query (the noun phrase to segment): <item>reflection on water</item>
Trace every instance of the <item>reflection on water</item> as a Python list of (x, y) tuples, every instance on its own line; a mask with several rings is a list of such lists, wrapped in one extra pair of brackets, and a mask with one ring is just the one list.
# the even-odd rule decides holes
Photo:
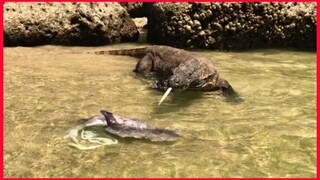
[[(5, 48), (4, 61), (4, 173), (5, 177), (315, 177), (316, 173), (316, 101), (315, 82), (316, 76), (315, 53), (275, 50), (267, 50), (244, 52), (199, 52), (215, 59), (221, 75), (231, 83), (235, 90), (246, 100), (242, 103), (238, 104), (227, 102), (214, 93), (180, 92), (171, 93), (161, 106), (156, 105), (163, 93), (150, 89), (152, 82), (136, 77), (132, 71), (136, 63), (134, 58), (122, 56), (101, 56), (83, 53), (106, 49), (135, 48), (138, 44), (121, 44), (107, 47), (68, 47), (54, 46)], [(152, 143), (137, 140), (121, 141), (117, 145), (106, 146), (90, 151), (81, 151), (68, 147), (66, 141), (63, 137), (65, 131), (75, 125), (76, 120), (98, 114), (102, 108), (120, 115), (137, 118), (158, 127), (178, 130), (183, 136), (178, 142), (170, 144)]]

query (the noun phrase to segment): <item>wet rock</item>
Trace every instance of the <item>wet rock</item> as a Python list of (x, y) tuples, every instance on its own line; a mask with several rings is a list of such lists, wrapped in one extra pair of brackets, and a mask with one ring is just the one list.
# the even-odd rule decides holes
[(129, 41), (133, 41), (137, 40), (139, 33), (135, 25), (124, 8), (117, 3), (72, 3), (68, 2), (64, 3), (4, 3), (4, 42), (5, 46), (10, 46), (25, 45), (29, 46), (45, 44), (79, 45), (101, 45)]
[(284, 47), (315, 49), (316, 45), (316, 4), (314, 3), (251, 3), (231, 3), (151, 3), (145, 6), (148, 10), (148, 32), (147, 40), (152, 43), (169, 45), (171, 46), (189, 48), (203, 48), (225, 50), (233, 50), (253, 48)]
[(192, 30), (191, 26), (187, 25), (184, 25), (184, 27), (187, 31), (191, 31)]

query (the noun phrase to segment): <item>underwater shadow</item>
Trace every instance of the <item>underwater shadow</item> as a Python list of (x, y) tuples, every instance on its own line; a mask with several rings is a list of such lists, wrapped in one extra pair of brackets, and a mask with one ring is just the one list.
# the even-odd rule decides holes
[(236, 94), (230, 95), (224, 97), (224, 101), (231, 104), (236, 105), (243, 104), (241, 103), (245, 102), (245, 98), (242, 96), (240, 96), (237, 92)]
[[(245, 98), (237, 93), (237, 94), (230, 95), (226, 96), (220, 93), (216, 92), (210, 92), (204, 93), (200, 91), (193, 91), (189, 90), (191, 91), (174, 91), (169, 94), (170, 97), (167, 97), (161, 105), (154, 106), (152, 112), (156, 114), (160, 114), (164, 113), (173, 112), (178, 110), (182, 108), (185, 108), (197, 102), (194, 101), (201, 99), (208, 99), (208, 95), (210, 98), (219, 97), (219, 98), (214, 99), (218, 101), (223, 101), (233, 105), (237, 105), (241, 104), (245, 102)], [(170, 101), (173, 103), (164, 102), (166, 101)]]
[[(152, 112), (158, 114), (166, 113), (167, 112), (173, 112), (179, 110), (179, 109), (187, 107), (194, 103), (195, 100), (202, 98), (204, 98), (202, 93), (201, 92), (193, 91), (172, 91), (169, 95), (164, 101), (161, 105), (154, 106)], [(172, 102), (168, 104), (168, 101)]]

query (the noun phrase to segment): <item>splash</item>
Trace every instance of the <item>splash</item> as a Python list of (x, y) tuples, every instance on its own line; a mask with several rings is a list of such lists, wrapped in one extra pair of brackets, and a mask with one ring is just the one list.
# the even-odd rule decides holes
[[(108, 137), (103, 137), (103, 135), (98, 133), (96, 133), (92, 130), (88, 129), (86, 129), (82, 126), (76, 126), (75, 128), (69, 129), (64, 137), (65, 139), (70, 138), (72, 142), (68, 143), (68, 145), (79, 150), (92, 150), (98, 148), (102, 146), (117, 144), (119, 142), (115, 139), (112, 139)], [(87, 141), (84, 143), (80, 143), (78, 139), (78, 136), (80, 136), (80, 140), (82, 140)], [(83, 145), (85, 144), (90, 144), (88, 145)]]

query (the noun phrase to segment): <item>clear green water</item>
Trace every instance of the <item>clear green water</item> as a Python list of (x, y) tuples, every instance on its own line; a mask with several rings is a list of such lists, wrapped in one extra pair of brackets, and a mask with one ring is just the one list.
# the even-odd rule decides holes
[[(278, 50), (268, 50), (241, 52), (198, 52), (213, 57), (216, 61), (220, 72), (246, 100), (240, 104), (228, 103), (214, 93), (178, 92), (172, 93), (160, 107), (157, 104), (163, 93), (150, 89), (151, 82), (136, 77), (132, 71), (136, 63), (134, 58), (122, 56), (99, 56), (92, 54), (83, 54), (83, 52), (108, 49), (135, 48), (138, 44), (122, 44), (105, 47), (69, 47), (53, 46), (4, 48), (4, 177), (11, 177), (316, 177), (316, 57), (316, 53)], [(178, 142), (171, 144), (140, 141), (123, 141), (116, 145), (107, 146), (89, 151), (80, 151), (69, 147), (63, 136), (66, 130), (72, 128), (77, 120), (98, 114), (102, 108), (120, 115), (137, 118), (158, 127), (178, 130), (183, 136)]]

